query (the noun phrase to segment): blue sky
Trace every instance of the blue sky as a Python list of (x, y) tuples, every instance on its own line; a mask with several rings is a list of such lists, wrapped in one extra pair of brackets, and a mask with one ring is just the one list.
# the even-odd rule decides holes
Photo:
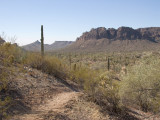
[(45, 43), (51, 44), (55, 41), (60, 40), (70, 40), (74, 41), (78, 37), (84, 32), (96, 27), (117, 28), (121, 26), (127, 26), (135, 28), (146, 27), (160, 27), (160, 0), (0, 0), (0, 33), (5, 32), (8, 36), (12, 36), (16, 35), (17, 37), (16, 42), (20, 45), (24, 45), (35, 41), (40, 39), (40, 26), (44, 24), (44, 31)]

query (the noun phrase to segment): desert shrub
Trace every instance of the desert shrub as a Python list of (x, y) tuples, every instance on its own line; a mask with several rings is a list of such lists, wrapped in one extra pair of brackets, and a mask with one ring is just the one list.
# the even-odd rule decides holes
[(26, 59), (24, 61), (25, 64), (29, 65), (34, 68), (39, 69), (41, 69), (43, 60), (40, 54), (38, 53), (28, 53)]
[(159, 65), (160, 67), (160, 61), (158, 57), (149, 57), (142, 60), (136, 65), (130, 68), (128, 68), (128, 72), (127, 75), (123, 76), (123, 81), (121, 82), (120, 89), (120, 94), (122, 101), (123, 104), (129, 103), (139, 105), (143, 111), (149, 111), (158, 112), (160, 107), (160, 70)]
[(103, 107), (111, 112), (119, 112), (120, 110), (120, 98), (118, 94), (119, 92), (119, 81), (115, 80), (115, 73), (114, 73), (110, 71), (105, 72), (102, 70), (94, 70), (89, 68), (85, 66), (82, 66), (76, 65), (76, 68), (75, 70), (73, 65), (73, 69), (71, 72), (71, 79), (73, 80), (83, 87), (83, 88), (88, 94), (91, 98), (91, 100), (95, 101), (97, 103)]
[(23, 58), (25, 52), (19, 47), (15, 44), (8, 43), (4, 43), (4, 44), (0, 46), (0, 55), (1, 59), (5, 60), (4, 61), (4, 64), (8, 64), (7, 65), (11, 64), (15, 62), (19, 63), (22, 62), (22, 58)]
[[(5, 91), (7, 91), (8, 87), (8, 82), (7, 77), (8, 75), (6, 71), (6, 68), (5, 68), (0, 65), (0, 118), (7, 118), (8, 116), (7, 112), (9, 105), (11, 101), (11, 99), (7, 94), (6, 96)], [(2, 65), (2, 60), (1, 63)]]
[(67, 72), (68, 68), (68, 66), (64, 65), (66, 64), (63, 64), (61, 60), (55, 57), (51, 56), (46, 56), (43, 61), (42, 66), (43, 66), (42, 69), (43, 71), (48, 73), (49, 74), (54, 74), (56, 77), (64, 79), (67, 78), (68, 74), (68, 70)]
[(91, 98), (91, 100), (95, 101), (97, 103), (107, 110), (108, 110), (111, 112), (116, 113), (120, 112), (121, 108), (120, 104), (119, 89), (119, 81), (115, 80), (115, 73), (107, 71), (108, 72), (99, 71), (90, 69), (86, 67), (82, 66), (83, 67), (78, 67), (78, 69), (73, 69), (73, 71), (71, 71), (72, 80), (73, 80), (83, 87), (83, 88), (88, 94)]
[(96, 98), (100, 105), (101, 103), (103, 106), (103, 103), (105, 108), (106, 106), (106, 110), (107, 109), (111, 112), (117, 113), (120, 112), (120, 104), (119, 89), (119, 81), (115, 80), (114, 77), (115, 74), (112, 72), (107, 71), (107, 72), (104, 73), (100, 75), (98, 85), (96, 91)]
[(57, 58), (53, 56), (46, 56), (42, 57), (40, 54), (36, 53), (32, 53), (28, 54), (28, 55), (25, 61), (26, 64), (29, 65), (34, 68), (41, 70), (46, 73), (51, 74), (59, 78), (63, 78), (63, 79), (67, 77), (68, 72), (67, 69), (68, 69), (66, 65), (62, 63), (62, 61)]
[(98, 80), (97, 82), (98, 78), (98, 71), (92, 70), (84, 66), (77, 66), (77, 69), (74, 69), (70, 71), (70, 75), (71, 79), (80, 85), (88, 94), (92, 94), (93, 96), (95, 89), (95, 88), (97, 84)]

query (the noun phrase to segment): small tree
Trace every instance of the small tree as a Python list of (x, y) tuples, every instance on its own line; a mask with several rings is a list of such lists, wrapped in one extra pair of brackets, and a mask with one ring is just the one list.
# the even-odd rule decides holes
[(44, 42), (43, 29), (43, 25), (41, 25), (41, 55), (44, 56)]

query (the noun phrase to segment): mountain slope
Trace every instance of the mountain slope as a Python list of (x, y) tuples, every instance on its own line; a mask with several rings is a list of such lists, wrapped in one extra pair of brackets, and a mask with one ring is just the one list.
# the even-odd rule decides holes
[(41, 50), (41, 44), (38, 40), (33, 43), (32, 43), (21, 47), (24, 49), (28, 51), (36, 51), (36, 52)]
[[(49, 45), (50, 44), (44, 44), (44, 47), (45, 51), (51, 51), (63, 48), (73, 43), (72, 41), (55, 41), (54, 43)], [(33, 43), (23, 46), (21, 47), (24, 49), (28, 51), (30, 51), (39, 52), (41, 49), (41, 42), (39, 42), (38, 40)]]
[(0, 44), (3, 44), (5, 42), (0, 36)]
[(47, 49), (50, 51), (60, 49), (72, 44), (74, 42), (72, 41), (55, 41), (53, 44), (49, 45), (48, 49), (47, 47), (46, 45), (46, 49)]
[(100, 28), (92, 29), (88, 32), (83, 33), (82, 36), (78, 37), (75, 43), (74, 43), (65, 49), (63, 50), (66, 51), (112, 51), (137, 51), (152, 50), (156, 50), (160, 49), (160, 27), (156, 27), (144, 28), (135, 29), (128, 27), (121, 27), (117, 29), (111, 28), (105, 29), (107, 28), (102, 27), (98, 27)]

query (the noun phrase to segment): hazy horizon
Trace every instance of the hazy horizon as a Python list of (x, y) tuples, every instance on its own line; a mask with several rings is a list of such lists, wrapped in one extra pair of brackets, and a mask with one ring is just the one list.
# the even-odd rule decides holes
[(0, 0), (1, 4), (0, 11), (1, 15), (0, 24), (0, 33), (5, 32), (6, 35), (10, 37), (16, 35), (17, 37), (16, 42), (20, 45), (24, 45), (37, 41), (35, 40), (40, 40), (40, 29), (41, 25), (44, 25), (44, 32), (45, 44), (51, 44), (55, 41), (75, 41), (77, 37), (79, 37), (83, 32), (88, 31), (92, 28), (102, 27), (111, 28), (116, 28), (123, 26), (131, 27), (135, 29), (137, 28), (152, 27), (160, 27), (160, 10), (159, 6), (160, 2), (159, 0), (136, 0), (132, 1), (124, 0), (119, 1), (115, 0), (98, 0), (100, 1), (92, 0), (80, 0), (82, 1), (74, 0), (66, 0), (68, 1), (62, 0), (56, 1), (48, 0), (42, 1), (44, 0), (29, 0), (25, 1), (21, 0), (16, 0), (12, 1), (6, 0)]

